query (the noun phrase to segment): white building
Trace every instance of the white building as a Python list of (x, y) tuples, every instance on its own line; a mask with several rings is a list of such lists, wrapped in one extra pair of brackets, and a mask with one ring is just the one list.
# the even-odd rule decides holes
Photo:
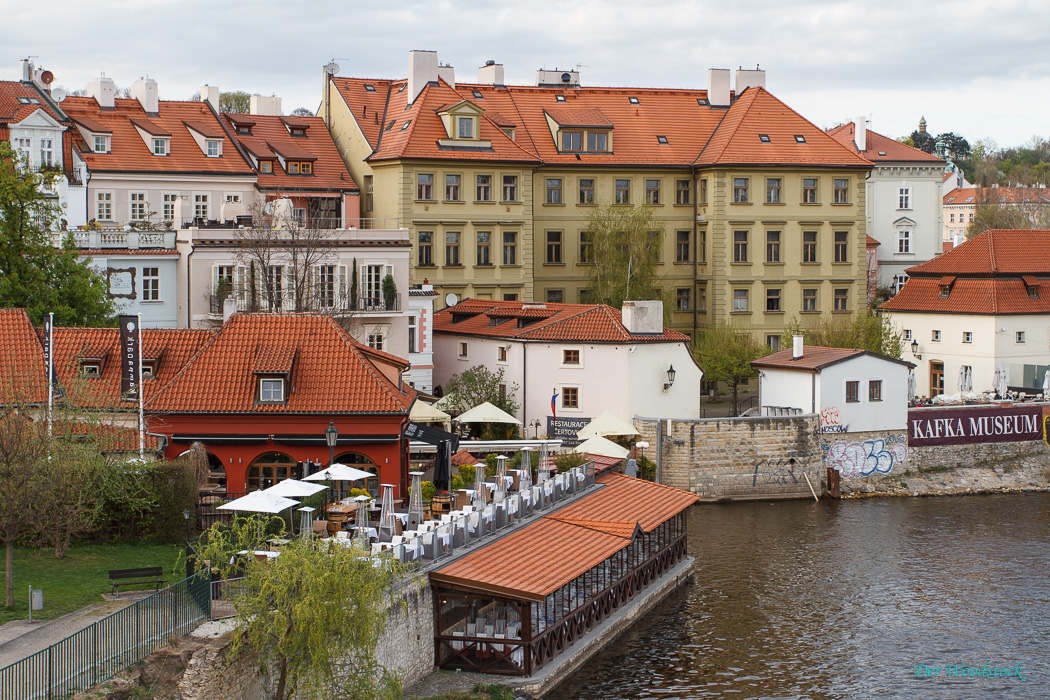
[(1047, 344), (1050, 340), (1050, 230), (991, 230), (965, 242), (932, 261), (908, 270), (910, 279), (899, 294), (882, 305), (882, 311), (903, 334), (905, 343), (917, 363), (916, 378), (918, 395), (956, 394), (960, 372), (967, 368), (972, 378), (973, 392), (992, 391), (996, 370), (1006, 371), (1008, 387), (1031, 394), (1042, 393), (1043, 379), (1050, 361)]
[(703, 373), (690, 352), (688, 335), (662, 327), (662, 303), (653, 301), (625, 302), (622, 311), (605, 305), (544, 303), (468, 299), (435, 314), (434, 384), (444, 385), (451, 376), (480, 365), (495, 371), (504, 370), (505, 387), (519, 407), (517, 416), (532, 434), (551, 434), (552, 419), (577, 429), (605, 411), (629, 421), (638, 416), (696, 419), (700, 417), (700, 384)]
[(419, 289), (413, 288), (408, 290), (408, 358), (411, 366), (405, 378), (414, 389), (432, 394), (434, 386), (434, 301), (437, 295), (432, 286), (425, 280)]
[(751, 365), (759, 370), (759, 399), (762, 415), (773, 416), (797, 413), (820, 414), (823, 433), (858, 432), (902, 429), (906, 427), (908, 400), (908, 375), (914, 364), (863, 350), (802, 345), (802, 336), (796, 336), (792, 347), (753, 361)]
[(858, 120), (829, 130), (831, 136), (876, 165), (866, 183), (867, 234), (878, 241), (878, 268), (879, 286), (888, 286), (896, 292), (906, 280), (905, 269), (931, 259), (942, 253), (941, 222), (941, 205), (945, 163), (943, 159), (898, 142), (868, 129), (866, 120)]

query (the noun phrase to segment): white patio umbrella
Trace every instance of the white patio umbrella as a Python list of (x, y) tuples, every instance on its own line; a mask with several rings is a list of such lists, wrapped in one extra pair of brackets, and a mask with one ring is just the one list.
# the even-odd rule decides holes
[(608, 412), (604, 412), (577, 432), (578, 439), (585, 440), (592, 437), (612, 435), (619, 436), (631, 436), (640, 434), (630, 423)]
[(443, 411), (438, 409), (433, 406), (421, 401), (416, 400), (412, 405), (410, 413), (410, 420), (419, 423), (441, 423), (447, 431), (450, 424), (451, 416)]
[(456, 420), (461, 423), (474, 423), (478, 422), (493, 423), (510, 423), (522, 425), (521, 421), (512, 416), (489, 402), (485, 402), (457, 416)]
[(1044, 376), (1042, 387), (1044, 399), (1050, 395), (1050, 368), (1048, 368)]
[(573, 449), (573, 452), (587, 454), (592, 454), (617, 458), (625, 458), (630, 454), (629, 450), (601, 436), (595, 436), (581, 443)]
[(293, 500), (259, 491), (253, 491), (242, 497), (217, 507), (221, 510), (244, 511), (275, 514), (299, 505), (299, 503)]
[(999, 364), (996, 369), (993, 385), (996, 392), (1001, 397), (1005, 397), (1008, 390), (1008, 384), (1006, 368)]
[(973, 389), (972, 366), (965, 366), (966, 373), (965, 384), (965, 388), (962, 390), (967, 393), (972, 393)]
[(957, 382), (957, 387), (960, 393), (965, 392), (966, 390), (966, 367), (961, 365), (959, 371)]
[(338, 463), (334, 463), (325, 469), (310, 475), (304, 478), (305, 481), (354, 481), (369, 478), (375, 475), (369, 472)]
[(909, 370), (908, 381), (908, 401), (914, 401), (916, 396), (917, 390), (917, 384), (914, 372), (914, 370)]
[(327, 487), (322, 485), (309, 483), (293, 479), (285, 479), (272, 486), (263, 490), (263, 493), (286, 498), (306, 498), (326, 489)]

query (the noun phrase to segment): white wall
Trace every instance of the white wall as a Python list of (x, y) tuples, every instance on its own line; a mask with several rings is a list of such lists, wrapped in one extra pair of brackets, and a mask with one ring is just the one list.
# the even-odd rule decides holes
[(815, 374), (810, 372), (769, 368), (760, 368), (759, 373), (759, 395), (760, 405), (763, 409), (760, 415), (766, 415), (765, 406), (796, 408), (807, 414), (820, 411), (814, 404)]
[[(415, 318), (416, 352), (409, 353), (407, 357), (411, 366), (406, 378), (414, 388), (431, 394), (434, 386), (433, 371), (433, 330), (434, 296), (408, 296), (409, 304), (408, 315)], [(408, 326), (408, 333), (412, 332), (412, 325)]]
[[(694, 361), (688, 348), (684, 343), (640, 343), (632, 346), (627, 346), (628, 368), (628, 400), (627, 413), (624, 417), (629, 421), (638, 416), (684, 419), (697, 419), (701, 417), (700, 411), (701, 381), (704, 374)], [(665, 391), (662, 386), (667, 382), (667, 370), (672, 364), (676, 372), (674, 384)]]
[[(881, 242), (877, 250), (879, 266), (879, 286), (890, 286), (895, 274), (902, 273), (907, 268), (929, 260), (941, 253), (942, 229), (942, 190), (943, 168), (935, 165), (929, 166), (891, 165), (878, 165), (872, 172), (866, 186), (868, 224), (867, 233)], [(905, 217), (916, 223), (911, 228), (911, 254), (899, 254), (897, 221)], [(902, 186), (910, 189), (910, 208), (899, 209), (899, 190)]]
[[(180, 228), (191, 223), (195, 213), (195, 196), (208, 195), (208, 219), (218, 220), (227, 195), (238, 196), (246, 209), (254, 202), (257, 194), (254, 175), (238, 177), (222, 176), (185, 176), (161, 174), (130, 174), (125, 176), (106, 173), (92, 172), (87, 186), (86, 219), (94, 219), (102, 225), (122, 225), (131, 219), (130, 193), (145, 193), (148, 210), (157, 213), (151, 219), (155, 225), (164, 221), (164, 194), (180, 196), (174, 228)], [(112, 213), (109, 219), (100, 218), (98, 195), (103, 192), (112, 194)]]
[[(902, 429), (906, 427), (908, 399), (908, 367), (867, 355), (862, 355), (824, 368), (820, 373), (820, 412), (832, 408), (837, 409), (839, 422), (851, 432)], [(846, 385), (847, 381), (859, 381), (858, 402), (846, 402)], [(873, 381), (882, 381), (881, 401), (869, 401), (869, 384)]]

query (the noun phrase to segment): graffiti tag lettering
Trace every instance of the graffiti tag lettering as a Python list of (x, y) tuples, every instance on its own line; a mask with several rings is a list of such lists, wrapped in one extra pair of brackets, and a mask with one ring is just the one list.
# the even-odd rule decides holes
[(761, 477), (763, 484), (783, 486), (799, 482), (799, 476), (795, 475), (793, 470), (797, 461), (793, 458), (786, 459), (772, 458), (758, 461), (755, 465), (753, 476), (753, 487), (757, 486)]
[(828, 448), (825, 465), (839, 471), (844, 477), (867, 476), (874, 473), (887, 474), (897, 465), (904, 463), (908, 456), (908, 449), (901, 436), (891, 436), (887, 438), (878, 438), (860, 442), (850, 442), (842, 441), (834, 443)]
[(820, 416), (820, 432), (825, 434), (832, 433), (844, 433), (848, 432), (848, 424), (842, 424), (839, 409), (833, 405), (822, 409)]

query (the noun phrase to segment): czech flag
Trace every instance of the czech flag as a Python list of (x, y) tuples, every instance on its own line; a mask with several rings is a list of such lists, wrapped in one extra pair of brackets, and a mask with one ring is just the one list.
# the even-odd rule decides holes
[(551, 399), (551, 406), (552, 416), (556, 418), (556, 401), (559, 394), (557, 392), (555, 388), (553, 391), (553, 395)]

